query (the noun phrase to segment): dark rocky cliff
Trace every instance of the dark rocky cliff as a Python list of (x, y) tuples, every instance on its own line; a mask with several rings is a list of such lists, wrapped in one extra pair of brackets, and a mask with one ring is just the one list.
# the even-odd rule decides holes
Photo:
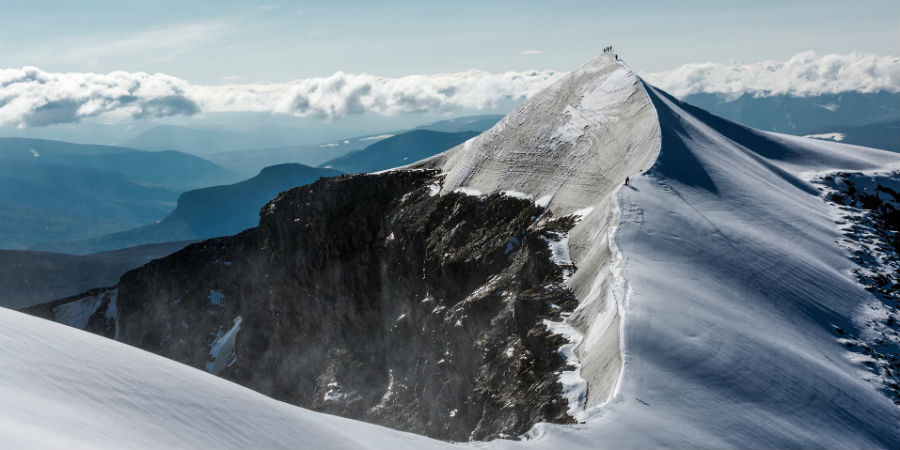
[(332, 178), (282, 193), (262, 209), (259, 226), (234, 236), (203, 241), (124, 275), (117, 286), (108, 291), (94, 291), (35, 308), (29, 312), (59, 320), (81, 310), (87, 329), (208, 371), (292, 404), (449, 440), (488, 439), (522, 434), (538, 421), (571, 422), (557, 375), (567, 364), (557, 350), (565, 338), (549, 333), (542, 320), (558, 318), (577, 304), (573, 295), (562, 282), (565, 268), (551, 262), (548, 244), (574, 225), (572, 217), (554, 218), (532, 202), (498, 194), (478, 197), (458, 193), (435, 195), (441, 181), (436, 172), (419, 170)]

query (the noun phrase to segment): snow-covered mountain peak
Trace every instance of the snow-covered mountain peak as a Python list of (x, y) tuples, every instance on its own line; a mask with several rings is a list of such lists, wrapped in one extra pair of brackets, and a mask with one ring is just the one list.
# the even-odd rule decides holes
[(550, 209), (558, 213), (567, 214), (595, 203), (607, 195), (628, 176), (649, 165), (659, 148), (659, 131), (651, 105), (638, 76), (610, 53), (593, 59), (518, 107), (491, 129), (459, 146), (425, 161), (421, 165), (440, 168), (447, 174), (442, 192), (450, 192), (463, 187), (486, 193), (509, 190), (526, 193), (536, 198), (551, 196)]

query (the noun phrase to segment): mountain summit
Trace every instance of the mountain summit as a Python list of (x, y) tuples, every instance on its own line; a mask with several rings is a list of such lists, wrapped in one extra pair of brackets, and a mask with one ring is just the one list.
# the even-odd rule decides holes
[[(871, 244), (897, 211), (896, 156), (887, 152), (756, 131), (686, 105), (645, 83), (616, 58), (605, 55), (592, 60), (517, 108), (491, 129), (446, 152), (407, 167), (381, 173), (327, 179), (282, 193), (260, 210), (260, 225), (235, 236), (204, 241), (126, 274), (117, 285), (41, 306), (29, 312), (93, 331), (213, 373), (291, 403), (448, 440), (523, 437), (525, 442), (494, 439), (487, 447), (608, 448), (686, 447), (765, 448), (825, 447), (894, 448), (898, 441), (896, 393), (896, 280), (889, 269), (897, 260), (889, 245)], [(356, 425), (341, 433), (365, 433), (365, 447), (391, 446), (391, 442), (438, 448), (446, 443)], [(298, 422), (271, 430), (289, 443), (304, 435), (321, 439), (313, 418), (290, 416)], [(55, 376), (11, 377), (18, 391), (52, 395), (41, 384)], [(215, 444), (221, 424), (204, 422), (190, 437), (207, 434)], [(133, 390), (123, 390), (118, 411), (132, 406)], [(228, 429), (253, 427), (227, 414)], [(12, 417), (29, 417), (18, 407), (4, 409)], [(147, 443), (137, 433), (131, 444)]]

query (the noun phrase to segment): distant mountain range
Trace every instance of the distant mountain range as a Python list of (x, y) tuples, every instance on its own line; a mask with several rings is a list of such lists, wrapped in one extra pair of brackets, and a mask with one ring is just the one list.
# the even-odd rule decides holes
[(827, 94), (815, 96), (801, 97), (785, 95), (759, 96), (745, 94), (737, 98), (729, 98), (720, 94), (701, 93), (686, 96), (683, 101), (706, 110), (712, 113), (757, 129), (799, 135), (811, 134), (836, 126), (860, 126), (879, 123), (900, 121), (900, 93), (888, 92), (862, 93), (856, 92), (846, 92), (838, 94)]
[[(349, 153), (358, 151), (386, 139), (402, 136), (410, 131), (392, 131), (378, 134), (346, 138), (323, 143), (294, 145), (290, 146), (221, 152), (204, 156), (212, 161), (228, 169), (249, 177), (257, 173), (265, 167), (285, 163), (298, 163), (311, 166), (331, 166), (336, 169), (347, 172), (356, 172), (378, 170), (404, 164), (403, 156), (408, 158), (413, 154), (424, 155), (435, 148), (433, 144), (429, 144), (427, 138), (404, 140), (411, 145), (424, 145), (429, 148), (403, 150), (397, 142), (390, 144), (393, 150), (388, 150), (388, 146), (377, 148), (373, 151), (342, 158)], [(423, 131), (438, 132), (432, 136), (438, 141), (448, 141), (441, 133), (481, 132), (493, 126), (502, 116), (496, 115), (477, 115), (439, 121), (418, 126), (411, 131)], [(386, 151), (385, 155), (386, 161), (380, 162), (375, 152)], [(417, 158), (409, 158), (407, 162)], [(340, 168), (345, 165), (347, 170)], [(365, 159), (355, 162), (359, 158)]]
[(266, 148), (250, 150), (229, 151), (209, 155), (205, 157), (228, 169), (247, 177), (253, 176), (266, 167), (287, 163), (297, 163), (312, 166), (317, 166), (334, 158), (343, 155), (348, 152), (364, 148), (372, 143), (390, 136), (390, 134), (343, 139), (333, 142), (318, 144), (304, 144), (273, 148)]
[(146, 151), (125, 147), (67, 143), (69, 142), (20, 138), (0, 138), (0, 162), (18, 161), (33, 164), (53, 164), (86, 168), (116, 173), (141, 183), (193, 188), (235, 181), (235, 174), (228, 171), (207, 160), (187, 153), (176, 151)]
[(444, 132), (449, 133), (467, 131), (476, 131), (481, 132), (491, 128), (504, 116), (501, 115), (479, 115), (475, 116), (468, 116), (452, 119), (444, 120), (422, 125), (414, 128), (418, 130), (424, 130)]
[(357, 173), (383, 170), (405, 165), (433, 155), (453, 147), (479, 134), (478, 131), (444, 132), (419, 129), (393, 136), (375, 143), (361, 150), (351, 152), (322, 164), (321, 167), (331, 168), (346, 173)]
[(158, 220), (171, 211), (180, 192), (187, 189), (233, 181), (234, 174), (202, 158), (176, 151), (148, 152), (121, 147), (74, 144), (56, 141), (15, 138), (0, 138), (0, 248), (22, 249), (50, 241), (83, 239), (124, 230)]
[(198, 155), (207, 155), (222, 152), (280, 146), (287, 145), (303, 138), (301, 133), (254, 131), (238, 131), (215, 129), (194, 128), (170, 125), (157, 125), (141, 133), (126, 141), (123, 145), (146, 150), (164, 150), (175, 149)]
[[(201, 130), (170, 126), (155, 127), (132, 140), (133, 144), (148, 147), (176, 144), (215, 153), (201, 157), (174, 150), (148, 151), (126, 147), (82, 144), (30, 138), (0, 138), (0, 248), (15, 249), (35, 248), (86, 253), (149, 243), (203, 238), (233, 233), (256, 224), (258, 208), (282, 190), (342, 172), (366, 172), (398, 166), (445, 150), (492, 126), (501, 116), (483, 115), (443, 120), (423, 125), (410, 132), (386, 133), (337, 140), (327, 143), (222, 152), (222, 148), (256, 148), (267, 140), (256, 141), (253, 133)], [(179, 193), (215, 185), (235, 196), (236, 205), (223, 205), (223, 198), (214, 198), (211, 203), (198, 202), (174, 212)], [(299, 163), (305, 166), (332, 165), (335, 170), (307, 169), (311, 171), (301, 175), (297, 169), (264, 168), (285, 163)], [(223, 207), (217, 214), (206, 217), (191, 210), (206, 211), (205, 207)], [(252, 177), (246, 182), (227, 189), (228, 184)], [(232, 206), (244, 211), (234, 215), (220, 211), (230, 211)], [(201, 193), (189, 193), (185, 198), (190, 199)], [(215, 189), (202, 195), (214, 195)]]
[(859, 126), (835, 125), (821, 129), (806, 136), (812, 138), (882, 149), (896, 152), (900, 151), (900, 120)]
[(322, 177), (338, 175), (336, 170), (309, 167), (299, 164), (284, 164), (265, 168), (255, 177), (235, 184), (218, 186), (185, 192), (179, 196), (176, 209), (160, 221), (119, 232), (83, 240), (56, 242), (39, 245), (34, 249), (74, 254), (87, 254), (134, 246), (165, 242), (196, 240), (237, 233), (258, 223), (260, 208), (280, 192), (298, 186), (308, 184)]

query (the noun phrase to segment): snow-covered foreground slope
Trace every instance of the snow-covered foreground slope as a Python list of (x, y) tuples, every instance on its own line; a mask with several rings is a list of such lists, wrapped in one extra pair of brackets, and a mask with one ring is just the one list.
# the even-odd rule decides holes
[(137, 449), (214, 448), (248, 449), (252, 448), (367, 449), (440, 447), (448, 444), (368, 424), (314, 412), (280, 402), (207, 373), (112, 340), (0, 307), (0, 448), (19, 449), (80, 449), (84, 448)]

